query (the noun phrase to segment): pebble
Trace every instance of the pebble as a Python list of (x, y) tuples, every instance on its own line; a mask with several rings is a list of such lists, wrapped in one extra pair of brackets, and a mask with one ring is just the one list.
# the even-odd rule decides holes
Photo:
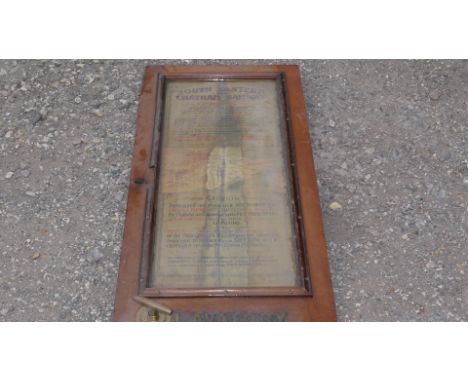
[(92, 111), (92, 115), (93, 114), (99, 117), (102, 117), (103, 115), (102, 111), (101, 111), (98, 109), (93, 109)]
[(330, 209), (335, 211), (336, 210), (340, 210), (342, 209), (342, 205), (339, 203), (335, 201), (333, 202), (329, 205), (329, 207)]
[(81, 103), (81, 99), (78, 95), (76, 98), (75, 96), (74, 102), (78, 104)]
[(30, 191), (26, 191), (26, 195), (32, 197), (34, 197), (36, 194), (34, 192)]
[(6, 180), (7, 179), (13, 178), (12, 177), (14, 174), (14, 172), (10, 172), (12, 171), (8, 172), (7, 172), (5, 176)]
[(115, 95), (113, 94), (109, 94), (107, 97), (108, 100), (114, 100), (115, 99)]
[(5, 135), (5, 138), (10, 138), (12, 136), (13, 132), (14, 131), (9, 130)]
[(436, 89), (432, 91), (431, 91), (429, 95), (430, 99), (436, 101), (437, 99), (438, 101), (441, 95), (441, 92), (437, 89)]
[(87, 257), (89, 262), (93, 263), (97, 262), (104, 257), (104, 255), (99, 249), (95, 248), (88, 253)]
[(30, 171), (26, 169), (25, 170), (21, 170), (21, 175), (24, 177), (28, 177), (30, 175)]
[(72, 141), (73, 145), (77, 146), (83, 144), (81, 143), (85, 143), (85, 141), (81, 138), (77, 139), (75, 139)]
[(31, 255), (32, 260), (36, 260), (40, 257), (40, 253), (38, 252), (33, 252), (32, 257)]
[(37, 110), (33, 110), (31, 115), (30, 120), (33, 125), (35, 125), (40, 121), (43, 119), (43, 115), (39, 112)]
[(118, 191), (115, 196), (115, 200), (118, 202), (122, 201), (122, 200), (124, 196), (124, 192), (122, 191)]

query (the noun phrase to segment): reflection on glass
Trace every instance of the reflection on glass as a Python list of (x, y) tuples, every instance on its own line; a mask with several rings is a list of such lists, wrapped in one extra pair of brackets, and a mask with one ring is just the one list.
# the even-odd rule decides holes
[(287, 150), (280, 94), (276, 80), (236, 80), (220, 82), (175, 80), (167, 82), (163, 118), (160, 164), (151, 286), (157, 288), (204, 288), (291, 287), (302, 286), (293, 224), (291, 192), (287, 172)]

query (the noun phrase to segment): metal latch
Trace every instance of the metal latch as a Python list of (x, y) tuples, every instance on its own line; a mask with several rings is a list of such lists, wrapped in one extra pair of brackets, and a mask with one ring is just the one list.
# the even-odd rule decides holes
[(137, 321), (153, 322), (170, 321), (172, 312), (172, 309), (157, 302), (151, 299), (139, 296), (134, 296), (133, 299), (144, 306), (139, 309), (137, 313)]

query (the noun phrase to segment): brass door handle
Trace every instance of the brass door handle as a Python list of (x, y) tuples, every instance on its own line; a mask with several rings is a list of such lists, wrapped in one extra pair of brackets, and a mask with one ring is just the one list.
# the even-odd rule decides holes
[(143, 305), (137, 312), (136, 320), (139, 321), (153, 322), (170, 321), (171, 317), (172, 309), (157, 302), (151, 299), (139, 296), (133, 296), (133, 300)]
[(133, 299), (137, 302), (148, 307), (153, 309), (161, 313), (163, 313), (169, 315), (172, 313), (172, 309), (148, 298), (139, 296), (134, 296)]

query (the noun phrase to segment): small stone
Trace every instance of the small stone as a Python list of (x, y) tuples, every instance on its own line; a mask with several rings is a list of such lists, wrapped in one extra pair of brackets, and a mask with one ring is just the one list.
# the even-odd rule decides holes
[(39, 112), (36, 110), (34, 110), (31, 112), (30, 121), (32, 124), (32, 125), (36, 125), (37, 123), (43, 119), (43, 115)]
[(95, 248), (89, 252), (87, 257), (89, 262), (93, 263), (97, 262), (104, 257), (104, 255), (99, 249)]
[(92, 114), (93, 114), (99, 117), (102, 117), (103, 115), (102, 111), (98, 109), (94, 109), (92, 110)]
[(120, 103), (121, 104), (119, 108), (120, 109), (122, 110), (123, 109), (127, 108), (129, 104), (130, 103), (126, 100), (123, 99), (119, 100)]
[(14, 131), (9, 130), (5, 135), (5, 138), (10, 138), (12, 136), (13, 132)]
[(21, 170), (21, 172), (20, 172), (23, 177), (28, 177), (30, 175), (30, 171), (26, 169), (25, 170)]
[(97, 100), (90, 100), (90, 106), (95, 107), (93, 108), (98, 108), (103, 104), (106, 102), (100, 99)]
[(8, 307), (4, 308), (3, 307), (0, 311), (0, 313), (2, 316), (6, 316), (10, 311), (10, 308)]
[(445, 150), (441, 152), (440, 157), (442, 160), (446, 161), (450, 159), (452, 155), (450, 151), (449, 150)]
[(439, 100), (440, 96), (441, 96), (441, 92), (437, 89), (436, 89), (432, 91), (431, 91), (429, 95), (430, 99), (435, 101)]
[(36, 194), (34, 192), (30, 191), (26, 191), (26, 195), (32, 197), (34, 197)]
[(335, 211), (338, 210), (342, 210), (342, 205), (339, 203), (335, 201), (333, 202), (329, 205), (329, 207), (330, 209)]
[(10, 172), (12, 171), (8, 172), (7, 172), (5, 176), (6, 180), (7, 179), (13, 178), (12, 177), (14, 174), (14, 172)]
[(76, 139), (72, 141), (73, 145), (78, 146), (86, 142), (81, 138), (78, 139)]
[(81, 103), (81, 99), (78, 95), (76, 98), (75, 96), (74, 102), (78, 104)]
[(36, 260), (40, 257), (40, 253), (38, 252), (33, 252), (32, 257), (31, 255), (32, 260)]
[(328, 123), (329, 126), (331, 127), (335, 127), (336, 125), (335, 120), (334, 122), (331, 118)]
[(437, 268), (435, 267), (437, 266), (436, 263), (431, 260), (428, 260), (430, 261), (426, 264), (426, 268), (431, 269)]
[(109, 94), (107, 97), (107, 99), (112, 101), (113, 100), (115, 99), (115, 95), (113, 94)]
[(115, 196), (115, 200), (118, 202), (122, 201), (122, 200), (124, 196), (124, 192), (122, 191), (118, 191)]

